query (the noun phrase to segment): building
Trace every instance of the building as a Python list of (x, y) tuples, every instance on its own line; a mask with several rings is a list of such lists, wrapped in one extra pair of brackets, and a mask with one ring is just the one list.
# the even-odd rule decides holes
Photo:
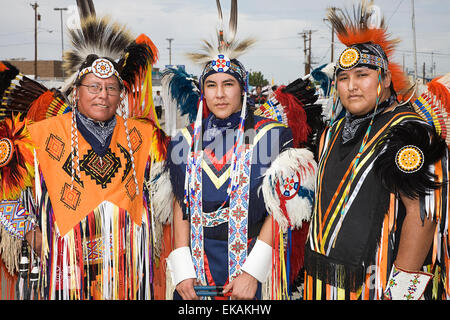
[[(56, 60), (37, 60), (37, 71), (38, 79), (63, 79), (64, 77), (62, 65), (62, 61)], [(8, 62), (10, 63), (20, 70), (21, 73), (28, 76), (34, 77), (35, 71), (34, 61), (20, 60), (9, 60)]]

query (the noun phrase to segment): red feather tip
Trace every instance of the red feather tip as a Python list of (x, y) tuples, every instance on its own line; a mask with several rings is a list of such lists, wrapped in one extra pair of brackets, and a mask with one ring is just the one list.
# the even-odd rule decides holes
[(4, 63), (0, 61), (0, 72), (4, 72), (5, 71), (10, 69), (4, 64)]
[(445, 85), (440, 81), (443, 77), (438, 77), (429, 82), (427, 86), (430, 93), (434, 95), (435, 99), (437, 99), (447, 112), (448, 113), (450, 113), (450, 92), (446, 85)]
[(294, 95), (286, 93), (282, 91), (286, 86), (280, 86), (274, 93), (275, 96), (279, 103), (283, 106), (286, 116), (288, 120), (288, 127), (292, 130), (294, 147), (299, 147), (306, 143), (308, 139), (308, 135), (312, 131), (307, 122), (307, 116), (302, 104)]

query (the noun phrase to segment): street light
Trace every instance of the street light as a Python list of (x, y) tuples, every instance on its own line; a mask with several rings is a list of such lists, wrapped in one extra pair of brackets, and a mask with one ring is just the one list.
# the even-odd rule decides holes
[(175, 39), (171, 38), (166, 38), (167, 41), (169, 41), (169, 47), (167, 48), (169, 51), (169, 64), (171, 67), (172, 63), (172, 45), (171, 45), (173, 40)]
[(64, 50), (63, 33), (63, 19), (62, 12), (68, 10), (68, 8), (54, 8), (55, 11), (60, 11), (61, 30), (61, 37), (62, 53), (62, 58), (63, 60)]

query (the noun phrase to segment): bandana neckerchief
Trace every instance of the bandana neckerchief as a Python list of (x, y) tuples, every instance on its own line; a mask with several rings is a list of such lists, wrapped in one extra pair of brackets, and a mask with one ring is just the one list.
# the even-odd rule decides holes
[(101, 157), (105, 155), (109, 146), (114, 129), (117, 121), (115, 116), (111, 119), (104, 122), (94, 120), (89, 118), (82, 114), (76, 109), (75, 109), (77, 120), (77, 127), (80, 132), (86, 140), (92, 147), (95, 152)]
[(374, 115), (374, 111), (372, 111), (367, 114), (363, 116), (356, 116), (347, 111), (345, 117), (345, 122), (342, 134), (342, 143), (345, 144), (354, 139), (357, 131), (360, 126), (365, 122), (371, 120), (372, 116), (376, 116), (381, 113), (395, 101), (396, 97), (392, 95), (380, 104), (376, 110)]

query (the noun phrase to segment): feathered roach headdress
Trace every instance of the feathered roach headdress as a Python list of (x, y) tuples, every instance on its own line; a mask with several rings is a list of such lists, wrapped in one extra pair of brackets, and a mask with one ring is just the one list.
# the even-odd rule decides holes
[(237, 0), (231, 0), (231, 11), (230, 15), (228, 35), (225, 34), (223, 26), (223, 18), (220, 0), (216, 0), (219, 18), (219, 24), (217, 32), (217, 44), (213, 44), (203, 39), (203, 53), (188, 53), (187, 56), (194, 62), (204, 67), (200, 81), (201, 91), (204, 79), (210, 75), (217, 72), (222, 72), (227, 73), (235, 77), (244, 89), (247, 90), (246, 80), (247, 74), (244, 66), (236, 59), (241, 55), (251, 46), (255, 43), (255, 40), (250, 38), (240, 41), (236, 39), (238, 8), (237, 7)]
[(337, 63), (337, 72), (340, 69), (350, 69), (358, 65), (379, 67), (385, 71), (390, 70), (392, 81), (394, 91), (399, 94), (400, 100), (411, 87), (407, 78), (400, 66), (392, 61), (395, 48), (399, 41), (398, 39), (391, 39), (387, 31), (387, 27), (383, 18), (381, 17), (378, 25), (372, 25), (373, 12), (371, 8), (372, 3), (362, 1), (358, 6), (353, 7), (353, 11), (343, 10), (328, 9), (327, 16), (336, 33), (339, 40), (348, 47), (342, 52)]

